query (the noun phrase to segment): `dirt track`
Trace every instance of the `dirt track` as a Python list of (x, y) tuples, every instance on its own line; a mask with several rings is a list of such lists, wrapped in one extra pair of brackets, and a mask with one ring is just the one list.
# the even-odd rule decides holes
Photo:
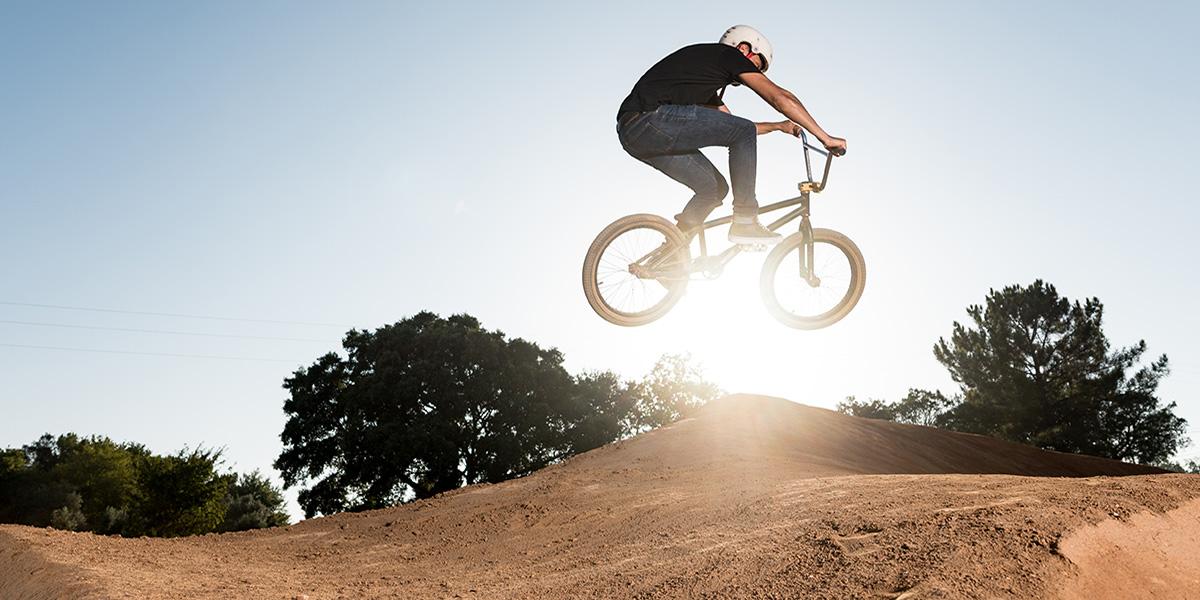
[(518, 481), (470, 488), (398, 508), (317, 519), (274, 530), (170, 540), (110, 538), (14, 526), (0, 526), (0, 598), (479, 598), (761, 597), (766, 598), (1200, 598), (1200, 571), (1189, 564), (1200, 549), (1200, 476), (1175, 475), (1101, 459), (1045, 452), (981, 437), (854, 418), (777, 399), (735, 395), (712, 404), (696, 418), (582, 455)]

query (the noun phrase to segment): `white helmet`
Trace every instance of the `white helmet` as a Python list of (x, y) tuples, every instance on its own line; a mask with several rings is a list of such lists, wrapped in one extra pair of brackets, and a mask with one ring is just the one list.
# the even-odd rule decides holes
[(763, 63), (762, 69), (764, 73), (773, 61), (773, 52), (771, 44), (762, 33), (752, 27), (745, 25), (736, 25), (726, 30), (718, 42), (735, 48), (741, 43), (746, 43), (750, 45), (751, 52), (762, 55)]

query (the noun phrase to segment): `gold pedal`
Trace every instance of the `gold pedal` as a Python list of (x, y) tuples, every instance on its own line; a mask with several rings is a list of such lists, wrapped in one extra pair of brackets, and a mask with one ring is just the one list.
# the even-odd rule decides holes
[(739, 249), (743, 251), (750, 252), (763, 252), (767, 250), (770, 246), (766, 244), (738, 244)]

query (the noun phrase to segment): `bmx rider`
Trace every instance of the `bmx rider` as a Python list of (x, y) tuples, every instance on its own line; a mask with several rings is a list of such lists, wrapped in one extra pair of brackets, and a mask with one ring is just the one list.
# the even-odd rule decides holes
[[(638, 81), (622, 103), (617, 114), (617, 133), (622, 146), (629, 154), (690, 188), (695, 193), (682, 212), (674, 216), (679, 227), (689, 238), (726, 196), (730, 188), (723, 176), (698, 149), (717, 145), (729, 148), (729, 166), (733, 197), (733, 220), (728, 239), (736, 244), (763, 245), (777, 243), (781, 236), (767, 229), (758, 221), (758, 205), (755, 194), (756, 162), (756, 136), (778, 130), (798, 136), (802, 127), (813, 134), (829, 151), (839, 155), (846, 151), (846, 140), (826, 134), (794, 94), (772, 82), (764, 74), (773, 62), (772, 46), (760, 32), (744, 24), (729, 28), (716, 43), (693, 44), (677, 50), (653, 65)], [(759, 124), (732, 114), (722, 100), (725, 86), (744, 84), (789, 120)]]

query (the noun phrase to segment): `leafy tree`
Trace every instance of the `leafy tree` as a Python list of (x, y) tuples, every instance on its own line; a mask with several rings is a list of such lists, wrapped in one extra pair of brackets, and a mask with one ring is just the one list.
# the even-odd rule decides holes
[(298, 498), (307, 516), (382, 507), (417, 498), (426, 498), (467, 484), (501, 481), (528, 474), (557, 460), (672, 421), (716, 394), (716, 388), (702, 380), (684, 357), (664, 357), (642, 382), (622, 382), (614, 373), (587, 373), (573, 378), (563, 367), (560, 352), (483, 328), (474, 317), (459, 314), (445, 319), (426, 311), (374, 331), (350, 331), (343, 340), (345, 358), (331, 352), (285, 380), (287, 422), (281, 437), (285, 448), (275, 462), (287, 487), (301, 486)]
[(4, 481), (6, 477), (11, 477), (25, 469), (27, 465), (27, 458), (25, 453), (22, 449), (14, 448), (6, 448), (0, 451), (0, 481)]
[(896, 421), (906, 423), (927, 426), (940, 426), (944, 425), (946, 411), (957, 403), (957, 399), (948, 398), (939, 391), (910, 388), (905, 396), (893, 405)]
[(940, 418), (950, 428), (985, 434), (1059, 451), (1081, 453), (1151, 464), (1164, 461), (1183, 445), (1186, 421), (1173, 413), (1175, 403), (1163, 404), (1155, 394), (1160, 381), (1168, 372), (1167, 356), (1161, 356), (1142, 368), (1136, 368), (1147, 348), (1144, 340), (1128, 348), (1112, 349), (1102, 329), (1103, 306), (1095, 297), (1080, 303), (1061, 298), (1053, 286), (1039, 280), (1026, 287), (1012, 286), (989, 292), (985, 305), (969, 306), (970, 326), (955, 322), (950, 340), (940, 339), (933, 349), (936, 357), (961, 386), (962, 398)]
[(848, 397), (837, 405), (837, 411), (853, 416), (927, 426), (941, 426), (945, 418), (946, 410), (956, 402), (945, 397), (941, 392), (910, 388), (905, 397), (895, 403), (889, 403), (882, 400), (874, 399), (859, 401), (853, 396)]
[(572, 440), (582, 438), (584, 443), (572, 443), (568, 455), (595, 448), (613, 441), (663, 426), (690, 415), (698, 408), (723, 393), (719, 387), (703, 378), (700, 368), (692, 362), (690, 355), (667, 354), (660, 357), (650, 372), (639, 381), (623, 381), (612, 372), (588, 373), (574, 378), (580, 416), (572, 420), (574, 426), (568, 433)]
[(640, 432), (663, 426), (690, 415), (699, 407), (720, 395), (721, 391), (716, 385), (703, 379), (698, 367), (693, 365), (689, 355), (665, 355), (659, 359), (649, 374), (640, 383), (632, 385), (635, 401), (631, 424), (632, 432)]
[(289, 521), (287, 513), (283, 510), (285, 501), (281, 491), (257, 471), (247, 475), (238, 476), (230, 485), (225, 500), (226, 509), (223, 521), (218, 531), (237, 531), (286, 525)]
[(569, 405), (570, 415), (568, 419), (573, 425), (567, 432), (567, 442), (566, 455), (572, 455), (596, 448), (631, 434), (636, 428), (637, 419), (634, 412), (639, 402), (639, 397), (634, 385), (623, 381), (614, 373), (608, 371), (587, 373), (574, 377), (573, 400)]
[(55, 437), (48, 434), (21, 448), (0, 450), (0, 521), (108, 534), (166, 536), (189, 535), (214, 531), (223, 526), (232, 512), (241, 529), (278, 524), (283, 496), (257, 473), (242, 478), (218, 472), (220, 452), (209, 450), (184, 451), (172, 456), (155, 456), (139, 444), (118, 444), (104, 437), (82, 438), (72, 433)]
[(54, 453), (56, 457), (52, 471), (55, 479), (64, 482), (76, 491), (75, 496), (80, 499), (81, 504), (78, 508), (82, 515), (83, 523), (97, 533), (120, 533), (119, 529), (111, 529), (112, 525), (107, 518), (109, 509), (117, 510), (128, 505), (134, 497), (137, 487), (134, 458), (147, 452), (141, 447), (117, 444), (108, 438), (96, 437), (81, 439), (73, 434), (66, 434), (57, 439)]
[(82, 510), (82, 497), (77, 492), (72, 492), (67, 495), (67, 501), (65, 505), (51, 512), (50, 525), (55, 528), (71, 531), (78, 531), (83, 529), (87, 525), (87, 520)]
[(15, 523), (42, 527), (50, 525), (54, 511), (71, 504), (70, 495), (75, 491), (72, 485), (58, 478), (53, 471), (59, 460), (56, 438), (46, 434), (31, 444), (18, 448), (5, 449), (0, 459), (0, 522)]
[(186, 450), (170, 456), (143, 455), (138, 457), (137, 475), (138, 485), (123, 534), (172, 537), (213, 532), (222, 522), (225, 515), (225, 498), (234, 475), (220, 475), (216, 468), (220, 459), (220, 451), (200, 449)]
[(863, 418), (892, 421), (896, 421), (896, 412), (893, 406), (885, 401), (877, 399), (869, 399), (865, 401), (859, 401), (853, 396), (849, 396), (844, 400), (838, 403), (836, 407), (836, 411), (853, 416)]
[(298, 497), (307, 515), (387, 506), (411, 497), (424, 498), (471, 483), (496, 482), (530, 473), (563, 456), (571, 446), (570, 419), (580, 417), (572, 379), (562, 366), (562, 354), (521, 339), (507, 339), (502, 332), (484, 330), (475, 318), (460, 314), (444, 319), (426, 311), (373, 332), (352, 330), (344, 338), (345, 359), (331, 353), (284, 381), (290, 397), (283, 406), (289, 417), (281, 437), (285, 448), (275, 463), (288, 486), (315, 479)]

